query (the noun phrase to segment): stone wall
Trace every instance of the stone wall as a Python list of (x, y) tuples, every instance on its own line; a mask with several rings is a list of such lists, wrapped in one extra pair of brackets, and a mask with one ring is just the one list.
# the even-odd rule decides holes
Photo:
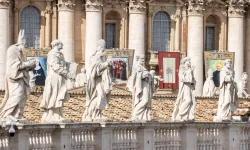
[[(131, 94), (123, 90), (112, 90), (112, 96), (110, 102), (109, 108), (104, 111), (104, 115), (115, 122), (126, 122), (130, 121), (131, 111)], [(173, 113), (174, 103), (177, 96), (164, 95), (159, 96), (155, 96), (153, 100), (152, 111), (153, 119), (163, 122), (171, 121), (172, 111)], [(81, 92), (72, 92), (70, 100), (65, 103), (64, 112), (64, 116), (69, 119), (70, 119), (74, 122), (81, 122), (82, 116), (84, 112), (85, 108), (85, 94)], [(196, 121), (200, 122), (204, 122), (213, 121), (213, 117), (216, 112), (217, 107), (218, 97), (214, 97), (210, 98), (206, 97), (196, 97), (197, 105)], [(42, 99), (42, 92), (36, 92), (28, 97), (27, 104), (24, 115), (29, 120), (33, 123), (39, 123), (42, 115), (42, 110), (39, 108), (40, 102)], [(247, 113), (250, 107), (250, 103), (249, 99), (240, 99), (240, 107), (235, 113), (236, 116), (243, 115)], [(3, 94), (1, 94), (1, 99), (3, 98)]]

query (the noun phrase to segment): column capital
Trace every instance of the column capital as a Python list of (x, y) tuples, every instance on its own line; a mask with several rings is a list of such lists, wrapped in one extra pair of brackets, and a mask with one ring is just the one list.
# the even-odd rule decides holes
[(228, 16), (231, 17), (244, 17), (245, 10), (244, 9), (246, 5), (246, 2), (243, 0), (229, 0), (228, 3)]
[(146, 13), (146, 0), (129, 0), (129, 13)]
[(46, 8), (44, 12), (46, 14), (52, 14), (53, 12), (51, 4), (52, 3), (48, 1), (46, 7)]
[(86, 11), (102, 11), (103, 5), (103, 0), (86, 0), (86, 5), (85, 3)]
[(8, 9), (10, 5), (10, 0), (0, 0), (0, 9)]
[(203, 11), (206, 9), (204, 9), (205, 3), (203, 0), (188, 0), (188, 14), (189, 16), (194, 15), (194, 16), (199, 15), (203, 15)]
[(75, 4), (74, 3), (75, 0), (58, 0), (58, 4), (56, 5), (58, 5), (58, 9), (59, 11), (62, 10), (73, 11), (74, 9)]

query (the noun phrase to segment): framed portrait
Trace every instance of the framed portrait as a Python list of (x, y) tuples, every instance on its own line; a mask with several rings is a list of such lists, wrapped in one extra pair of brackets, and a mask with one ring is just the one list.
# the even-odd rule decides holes
[(130, 49), (116, 50), (110, 49), (106, 49), (105, 54), (107, 59), (110, 55), (112, 58), (112, 60), (109, 66), (110, 72), (113, 80), (120, 81), (127, 81), (129, 76), (131, 75), (132, 68), (133, 64), (134, 54), (134, 50)]
[(179, 79), (178, 75), (180, 63), (181, 53), (179, 52), (158, 52), (159, 70), (159, 74), (163, 79), (163, 81), (160, 81), (159, 87), (161, 88), (159, 89), (177, 89), (179, 84), (178, 83)]
[(235, 55), (234, 52), (205, 52), (204, 54), (205, 66), (205, 70), (206, 78), (208, 74), (208, 70), (211, 69), (213, 73), (213, 80), (215, 84), (216, 87), (219, 87), (220, 83), (220, 71), (224, 66), (224, 62), (226, 59), (230, 59), (232, 60), (232, 64), (234, 67), (234, 59)]
[(28, 49), (25, 49), (24, 56), (25, 54), (26, 60), (35, 59), (36, 61), (36, 65), (34, 69), (33, 68), (33, 72), (36, 78), (35, 83), (36, 86), (44, 86), (45, 84), (47, 68), (47, 55), (49, 51), (49, 49), (47, 50)]

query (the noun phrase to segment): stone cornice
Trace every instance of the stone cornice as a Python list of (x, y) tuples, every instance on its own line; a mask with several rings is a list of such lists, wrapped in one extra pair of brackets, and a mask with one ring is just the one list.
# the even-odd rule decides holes
[(75, 3), (74, 5), (74, 0), (58, 0), (58, 5), (57, 3), (59, 12), (60, 10), (64, 10), (73, 11), (74, 9)]
[(10, 1), (8, 0), (0, 0), (0, 10), (1, 8), (8, 9), (10, 5)]
[(205, 3), (204, 0), (190, 0), (186, 1), (188, 2), (188, 13), (189, 17), (191, 15), (203, 15)]
[(102, 11), (103, 5), (103, 0), (86, 0), (86, 4), (85, 5), (86, 11)]
[(129, 13), (146, 13), (146, 0), (129, 0)]
[(246, 6), (247, 2), (244, 0), (228, 0), (228, 16), (231, 17), (244, 17), (245, 10), (244, 10)]

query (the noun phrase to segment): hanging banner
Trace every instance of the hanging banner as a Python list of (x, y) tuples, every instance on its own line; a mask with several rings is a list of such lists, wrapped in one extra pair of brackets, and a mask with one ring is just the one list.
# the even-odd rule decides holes
[(158, 53), (159, 69), (159, 74), (163, 79), (163, 81), (160, 81), (160, 89), (177, 89), (178, 87), (178, 76), (180, 61), (180, 53), (178, 52), (160, 52)]

